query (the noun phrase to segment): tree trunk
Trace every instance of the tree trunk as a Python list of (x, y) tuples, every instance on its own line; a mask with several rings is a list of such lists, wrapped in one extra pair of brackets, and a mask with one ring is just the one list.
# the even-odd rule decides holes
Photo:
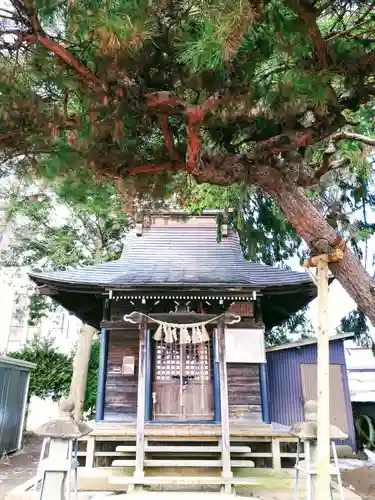
[(93, 336), (98, 331), (89, 325), (83, 325), (80, 329), (78, 336), (77, 348), (74, 360), (72, 379), (70, 389), (69, 400), (74, 403), (74, 414), (73, 412), (74, 419), (78, 421), (82, 420), (83, 414), (84, 403), (86, 391), (89, 361)]
[[(303, 190), (288, 182), (274, 170), (265, 167), (260, 172), (255, 172), (250, 181), (262, 188), (268, 195), (272, 197), (301, 238), (313, 249), (317, 240), (325, 240), (332, 248), (340, 241), (340, 237), (309, 200)], [(375, 282), (365, 270), (350, 248), (346, 247), (344, 251), (344, 257), (341, 261), (330, 264), (330, 270), (357, 305), (363, 311), (373, 324), (375, 324)]]

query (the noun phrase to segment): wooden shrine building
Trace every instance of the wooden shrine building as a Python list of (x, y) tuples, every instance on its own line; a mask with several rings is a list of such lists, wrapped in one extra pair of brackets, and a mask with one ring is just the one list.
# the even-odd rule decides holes
[[(218, 467), (221, 473), (216, 482), (227, 485), (235, 482), (232, 471), (240, 464), (245, 467), (261, 461), (261, 465), (279, 467), (283, 458), (289, 455), (280, 451), (280, 442), (287, 439), (286, 427), (271, 424), (270, 419), (264, 339), (264, 330), (279, 324), (311, 301), (316, 295), (316, 288), (308, 274), (249, 262), (244, 259), (237, 234), (225, 224), (220, 225), (221, 241), (217, 242), (217, 213), (209, 212), (196, 217), (176, 212), (152, 216), (148, 224), (139, 225), (127, 235), (120, 260), (71, 270), (30, 275), (42, 293), (50, 296), (82, 320), (100, 330), (100, 359), (95, 430), (88, 438), (86, 468), (98, 465), (103, 457), (118, 458), (108, 465), (134, 468), (134, 476), (122, 478), (124, 483), (153, 484), (147, 474), (148, 468), (157, 466)], [(257, 448), (249, 447), (249, 441), (263, 444)], [(104, 447), (104, 440), (113, 445)], [(270, 449), (262, 445), (269, 442)]]

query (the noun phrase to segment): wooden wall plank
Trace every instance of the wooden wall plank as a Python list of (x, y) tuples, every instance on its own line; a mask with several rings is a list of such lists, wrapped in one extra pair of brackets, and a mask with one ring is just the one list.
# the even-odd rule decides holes
[(239, 363), (227, 363), (228, 385), (228, 395), (229, 411), (231, 420), (242, 420), (257, 421), (261, 420), (262, 409), (261, 408), (261, 397), (259, 373), (259, 365), (255, 364)]
[[(136, 421), (137, 407), (138, 375), (139, 353), (139, 330), (138, 325), (133, 325), (132, 330), (116, 331), (109, 331), (109, 337), (108, 360), (107, 369), (106, 390), (104, 420), (106, 420), (106, 415), (113, 417), (114, 413), (121, 415), (121, 420)], [(134, 375), (122, 375), (121, 371), (123, 356), (134, 356), (135, 360), (135, 371)]]

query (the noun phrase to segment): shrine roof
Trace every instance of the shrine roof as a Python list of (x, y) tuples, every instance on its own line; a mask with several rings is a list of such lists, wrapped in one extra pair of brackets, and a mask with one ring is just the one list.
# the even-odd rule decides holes
[(216, 242), (217, 232), (216, 227), (200, 227), (176, 225), (144, 229), (142, 235), (138, 236), (135, 230), (129, 232), (125, 240), (121, 258), (110, 262), (62, 271), (40, 273), (30, 273), (30, 278), (40, 286), (47, 283), (103, 287), (109, 289), (118, 289), (145, 286), (149, 287), (178, 286), (211, 286), (223, 288), (244, 287), (258, 290), (269, 287), (280, 287), (294, 285), (314, 286), (310, 277), (306, 272), (298, 272), (247, 261), (243, 256), (238, 235), (230, 230), (228, 236), (223, 236), (220, 242)]
[(243, 255), (238, 235), (232, 229), (217, 242), (217, 229), (216, 218), (211, 213), (209, 217), (181, 217), (177, 220), (169, 217), (160, 217), (153, 219), (149, 228), (144, 227), (130, 231), (125, 240), (121, 258), (110, 262), (62, 271), (39, 273), (29, 273), (31, 278), (38, 286), (42, 294), (51, 296), (64, 307), (83, 320), (96, 327), (100, 324), (104, 297), (109, 291), (120, 292), (125, 291), (124, 295), (158, 295), (189, 292), (202, 295), (240, 295), (248, 298), (253, 291), (259, 296), (265, 325), (271, 327), (282, 322), (292, 314), (305, 306), (316, 297), (316, 287), (308, 274), (247, 261)]

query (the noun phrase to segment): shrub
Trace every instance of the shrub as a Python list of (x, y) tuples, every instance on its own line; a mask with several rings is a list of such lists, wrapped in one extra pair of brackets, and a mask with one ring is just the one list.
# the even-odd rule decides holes
[[(50, 398), (56, 402), (59, 398), (68, 396), (72, 376), (74, 353), (66, 354), (60, 352), (54, 344), (54, 339), (48, 338), (35, 337), (33, 340), (28, 342), (23, 348), (18, 351), (8, 353), (9, 357), (15, 358), (34, 363), (36, 364), (36, 368), (31, 371), (29, 397), (34, 395), (43, 399)], [(87, 386), (85, 398), (84, 410), (90, 418), (95, 414), (97, 386), (99, 358), (99, 341), (95, 340), (92, 345), (91, 353), (89, 363)]]
[(93, 340), (89, 363), (87, 385), (85, 399), (84, 411), (88, 413), (88, 418), (93, 418), (95, 415), (96, 406), (97, 386), (98, 382), (99, 362), (100, 345), (99, 340)]
[(31, 371), (29, 397), (33, 395), (37, 396), (43, 399), (51, 398), (55, 401), (62, 397), (68, 396), (72, 373), (72, 356), (60, 352), (54, 345), (54, 339), (46, 338), (36, 337), (18, 351), (8, 353), (8, 356), (26, 361), (31, 362), (36, 364), (36, 368)]

